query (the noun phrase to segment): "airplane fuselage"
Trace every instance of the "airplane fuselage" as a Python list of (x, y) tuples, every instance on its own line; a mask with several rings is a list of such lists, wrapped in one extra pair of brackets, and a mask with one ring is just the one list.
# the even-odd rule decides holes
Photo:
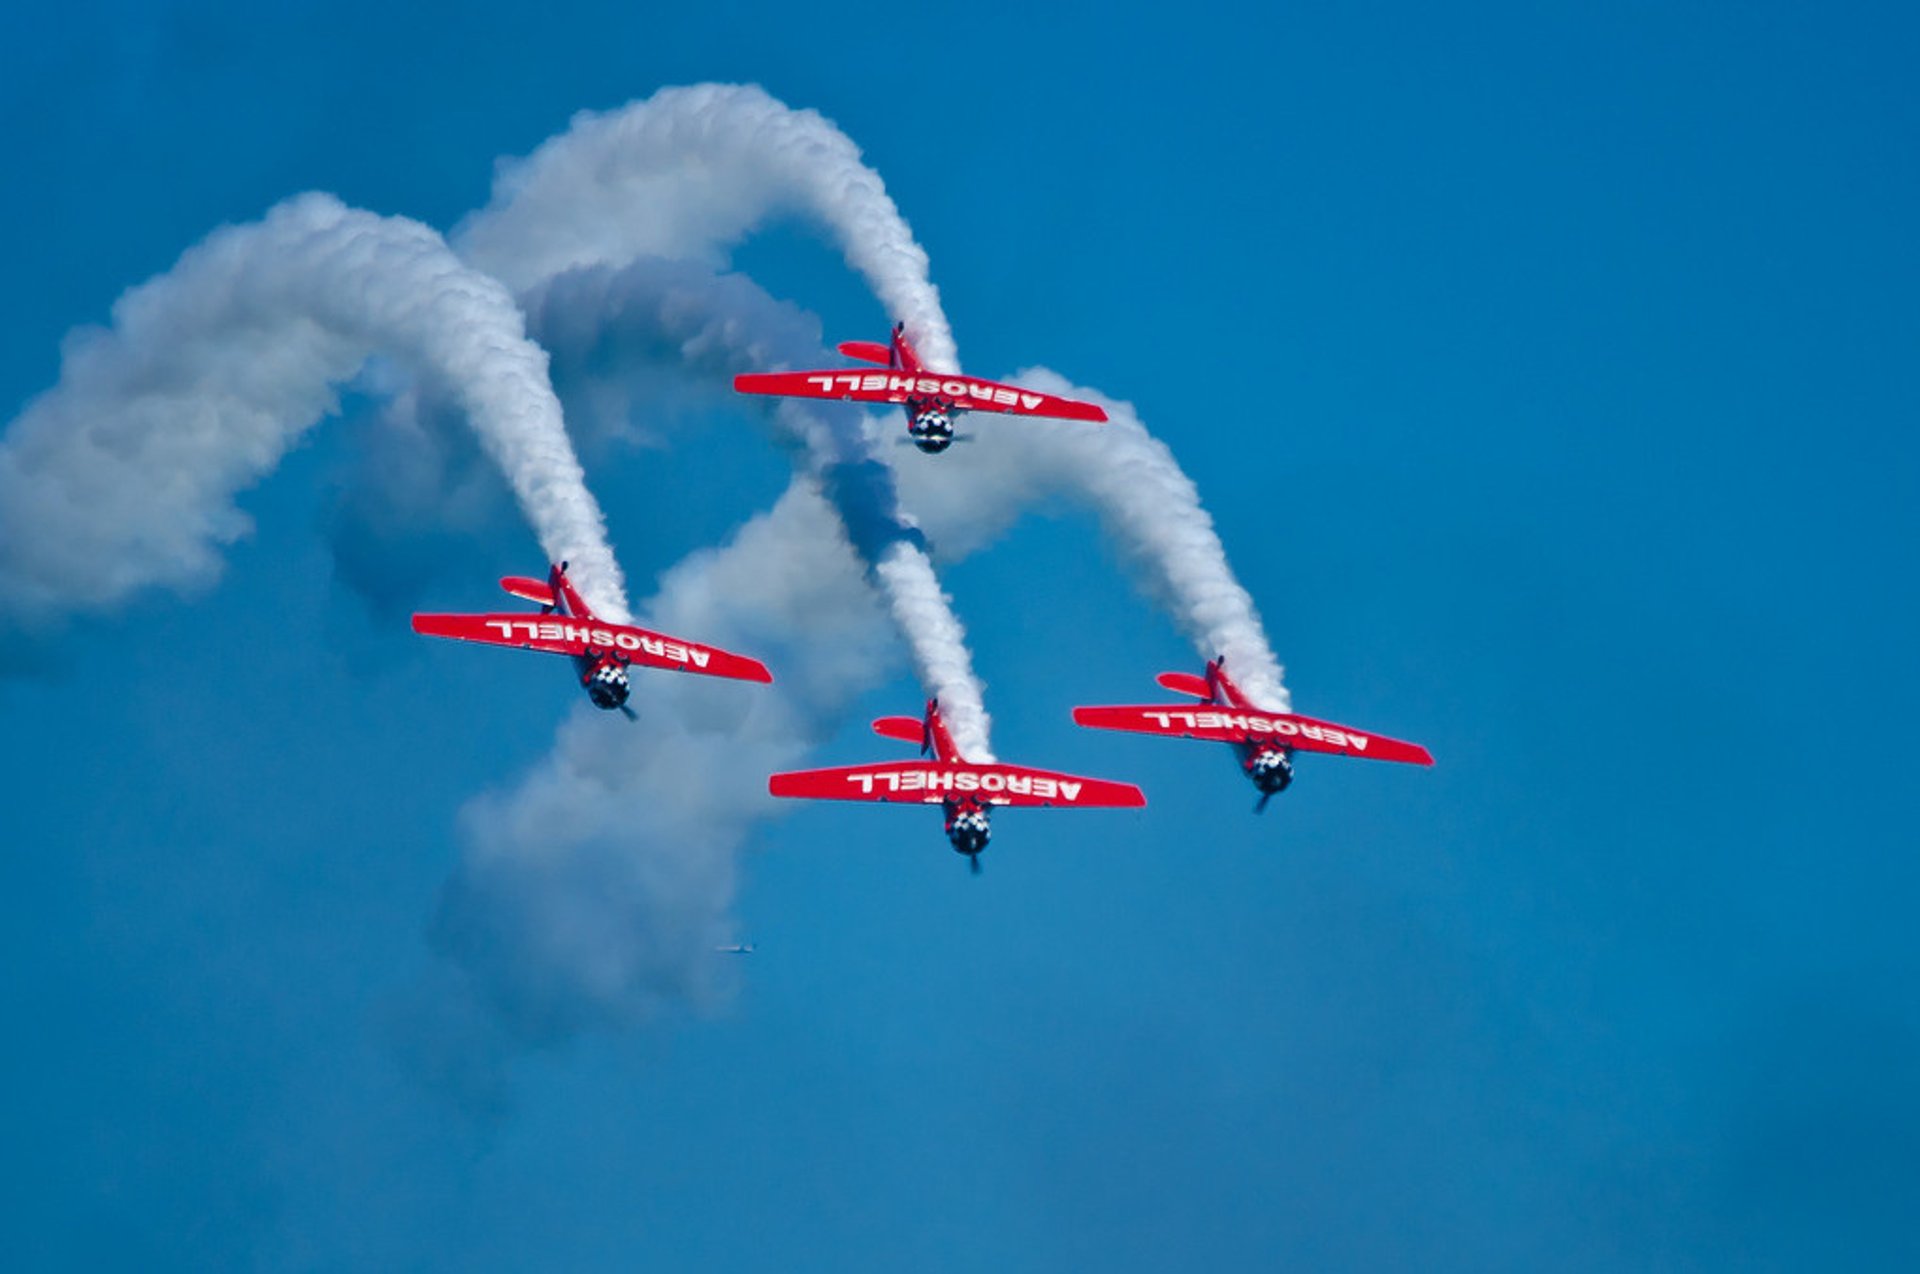
[[(1233, 745), (1243, 772), (1265, 797), (1286, 790), (1293, 778), (1292, 749), (1277, 738), (1255, 738)], [(1206, 702), (1247, 713), (1260, 712), (1229, 678), (1218, 662), (1209, 662), (1206, 678), (1212, 693)]]
[[(600, 648), (590, 645), (588, 652), (573, 659), (580, 683), (595, 707), (605, 710), (618, 710), (624, 707), (630, 695), (629, 661), (615, 648)], [(549, 574), (555, 613), (566, 618), (577, 618), (590, 624), (596, 618), (566, 577), (563, 563)], [(602, 634), (603, 639), (611, 634)]]

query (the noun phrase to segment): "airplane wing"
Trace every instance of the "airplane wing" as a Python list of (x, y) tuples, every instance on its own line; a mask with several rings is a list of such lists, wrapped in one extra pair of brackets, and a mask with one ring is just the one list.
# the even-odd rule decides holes
[(690, 642), (634, 626), (556, 616), (530, 616), (523, 613), (492, 614), (417, 614), (412, 617), (412, 628), (421, 634), (571, 656), (586, 656), (617, 652), (632, 664), (764, 683), (773, 681), (770, 673), (761, 662), (714, 647)]
[(1231, 743), (1271, 740), (1302, 751), (1337, 754), (1432, 766), (1433, 758), (1424, 746), (1322, 721), (1288, 714), (1267, 713), (1207, 705), (1164, 705), (1076, 707), (1072, 715), (1077, 724), (1099, 728)]
[(1011, 765), (924, 761), (908, 761), (773, 774), (769, 779), (769, 792), (775, 796), (814, 799), (937, 804), (954, 797), (973, 796), (991, 805), (1026, 807), (1138, 807), (1146, 805), (1144, 794), (1134, 785)]
[(1109, 417), (1098, 405), (968, 376), (935, 376), (923, 372), (840, 370), (740, 374), (733, 381), (738, 392), (779, 396), (874, 403), (903, 404), (910, 397), (941, 397), (950, 400), (956, 408), (1028, 416), (1103, 422)]

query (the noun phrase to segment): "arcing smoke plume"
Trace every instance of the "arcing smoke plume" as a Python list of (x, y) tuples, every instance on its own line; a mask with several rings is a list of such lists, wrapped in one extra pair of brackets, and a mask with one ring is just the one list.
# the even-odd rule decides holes
[(707, 84), (667, 89), (611, 112), (577, 114), (568, 129), (524, 158), (502, 165), (491, 203), (457, 228), (454, 239), (464, 256), (521, 292), (572, 267), (621, 264), (646, 256), (695, 259), (717, 266), (728, 248), (771, 218), (799, 214), (826, 228), (890, 314), (910, 325), (923, 358), (939, 370), (959, 370), (954, 341), (929, 276), (927, 254), (914, 238), (876, 172), (862, 163), (857, 145), (817, 112), (790, 108), (756, 86)]
[(208, 583), (219, 571), (219, 548), (245, 534), (249, 525), (232, 498), (269, 472), (299, 435), (336, 407), (334, 389), (379, 351), (457, 403), (503, 472), (547, 553), (572, 560), (581, 590), (611, 617), (627, 613), (621, 577), (547, 379), (545, 353), (526, 338), (519, 311), (502, 285), (459, 262), (436, 232), (416, 222), (352, 210), (326, 194), (287, 199), (259, 222), (220, 229), (182, 257), (172, 270), (122, 295), (109, 328), (79, 331), (68, 339), (60, 383), (30, 403), (0, 440), (0, 596), (21, 628), (53, 623), (72, 610), (105, 608), (145, 586), (190, 588)]

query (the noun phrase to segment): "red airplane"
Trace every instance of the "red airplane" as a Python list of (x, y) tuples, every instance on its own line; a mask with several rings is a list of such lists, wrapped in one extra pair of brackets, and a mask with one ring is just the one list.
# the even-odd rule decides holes
[(629, 625), (612, 624), (597, 618), (569, 581), (565, 562), (553, 566), (546, 584), (530, 577), (508, 576), (499, 583), (511, 595), (539, 604), (545, 620), (523, 613), (473, 614), (414, 614), (411, 627), (422, 634), (500, 646), (529, 649), (571, 657), (590, 700), (600, 709), (619, 709), (633, 720), (636, 714), (625, 705), (631, 690), (627, 670), (633, 664), (764, 683), (773, 681), (768, 669), (756, 660)]
[(955, 417), (967, 410), (993, 411), (1007, 414), (1100, 422), (1108, 420), (1106, 412), (1097, 405), (969, 376), (933, 373), (924, 366), (905, 335), (904, 324), (896, 324), (889, 344), (864, 341), (843, 342), (836, 348), (845, 356), (889, 368), (889, 373), (865, 372), (855, 369), (740, 374), (733, 383), (738, 392), (791, 397), (903, 405), (907, 414), (909, 439), (924, 452), (935, 455), (953, 444)]
[(1261, 793), (1255, 811), (1262, 811), (1273, 795), (1285, 789), (1293, 779), (1292, 753), (1296, 750), (1339, 754), (1431, 766), (1434, 760), (1423, 746), (1301, 716), (1266, 711), (1253, 704), (1224, 671), (1224, 658), (1208, 661), (1205, 678), (1177, 672), (1160, 673), (1156, 680), (1166, 689), (1202, 700), (1200, 705), (1075, 707), (1072, 718), (1082, 726), (1231, 743), (1239, 754), (1242, 768)]
[(866, 765), (774, 774), (769, 778), (769, 792), (777, 797), (941, 804), (945, 813), (945, 832), (955, 851), (967, 856), (974, 873), (979, 871), (978, 856), (990, 839), (990, 806), (1144, 807), (1145, 795), (1134, 785), (1005, 764), (969, 762), (961, 755), (940, 715), (936, 701), (929, 700), (924, 721), (904, 716), (882, 717), (871, 724), (880, 736), (919, 745), (923, 756), (931, 752), (933, 760)]

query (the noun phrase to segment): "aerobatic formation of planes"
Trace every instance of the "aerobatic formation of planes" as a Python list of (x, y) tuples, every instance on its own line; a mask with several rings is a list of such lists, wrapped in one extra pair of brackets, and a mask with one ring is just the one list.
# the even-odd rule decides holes
[[(888, 716), (871, 723), (877, 735), (919, 747), (918, 759), (772, 774), (767, 786), (774, 797), (941, 806), (948, 841), (978, 872), (993, 807), (1136, 808), (1147, 804), (1142, 790), (1131, 784), (967, 758), (953, 740), (936, 700), (928, 701), (923, 717)], [(741, 654), (596, 617), (567, 577), (566, 562), (552, 566), (547, 581), (513, 575), (499, 581), (507, 593), (540, 606), (539, 613), (415, 614), (411, 625), (421, 634), (562, 655), (571, 659), (580, 685), (595, 706), (637, 718), (627, 703), (634, 665), (770, 684), (773, 679), (765, 664)], [(1178, 705), (1077, 706), (1072, 719), (1085, 727), (1227, 743), (1259, 795), (1256, 812), (1293, 781), (1295, 753), (1324, 753), (1430, 766), (1434, 761), (1425, 747), (1334, 723), (1264, 708), (1247, 697), (1216, 657), (1201, 674), (1161, 672), (1159, 685), (1196, 701)], [(757, 373), (736, 376), (735, 389), (743, 393), (901, 405), (906, 412), (908, 439), (923, 451), (935, 455), (955, 442), (955, 417), (970, 410), (1099, 423), (1108, 419), (1102, 407), (978, 378), (929, 371), (898, 324), (888, 343), (845, 342), (840, 353), (888, 369)], [(752, 945), (731, 945), (717, 950), (746, 955)]]

